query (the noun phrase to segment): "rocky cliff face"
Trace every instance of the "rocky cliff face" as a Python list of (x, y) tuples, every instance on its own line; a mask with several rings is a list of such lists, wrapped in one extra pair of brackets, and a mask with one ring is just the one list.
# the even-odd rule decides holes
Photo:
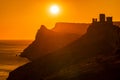
[[(119, 73), (120, 75), (120, 33), (120, 29), (119, 27), (112, 24), (91, 24), (88, 29), (86, 34), (69, 44), (64, 47), (53, 52), (48, 55), (37, 59), (20, 67), (15, 70), (11, 72), (7, 80), (50, 80), (93, 80), (119, 80), (120, 78)], [(39, 46), (40, 44), (38, 45), (36, 42), (38, 41), (35, 41), (34, 44)], [(39, 40), (36, 36), (36, 40), (38, 40), (39, 42)], [(35, 48), (30, 48), (33, 49)]]
[[(87, 29), (90, 24), (82, 23), (65, 23), (59, 22), (61, 23), (56, 23), (55, 27), (51, 30), (47, 29), (44, 25), (41, 25), (40, 29), (38, 30), (34, 41), (25, 49), (24, 50), (21, 54), (20, 56), (23, 57), (25, 57), (32, 61), (33, 60), (34, 60), (47, 55), (48, 54), (60, 49), (60, 48), (64, 47), (69, 44), (76, 40), (86, 33), (87, 31)], [(110, 27), (107, 25), (92, 25), (92, 30), (90, 29), (91, 27), (89, 27), (88, 32), (91, 32), (88, 34), (92, 35), (91, 38), (94, 36), (98, 39), (106, 39), (108, 37), (109, 40), (114, 39), (115, 39), (114, 41), (117, 43), (118, 41), (116, 42), (115, 40), (117, 40), (119, 40), (115, 38), (118, 38), (116, 37), (118, 33), (113, 33), (114, 32), (113, 30), (118, 30), (116, 26), (112, 27)], [(113, 23), (119, 25), (119, 22), (115, 22)], [(103, 40), (105, 43), (106, 44), (110, 41), (106, 42), (105, 41), (107, 40)], [(102, 28), (102, 26), (107, 26), (104, 28)], [(100, 33), (104, 32), (106, 35)], [(113, 46), (115, 46), (114, 44), (110, 44)], [(111, 34), (112, 32), (113, 34), (112, 35), (108, 35)], [(120, 31), (115, 31), (117, 32), (118, 32)], [(96, 36), (100, 35), (99, 36), (99, 37)], [(114, 29), (112, 29), (113, 27)], [(114, 38), (111, 38), (112, 37)]]
[[(20, 56), (23, 57), (25, 57), (29, 59), (30, 60), (34, 60), (47, 55), (48, 54), (53, 52), (63, 47), (64, 47), (80, 37), (86, 32), (88, 25), (89, 24), (78, 24), (70, 23), (72, 24), (64, 23), (57, 23), (55, 27), (56, 28), (54, 28), (51, 30), (47, 29), (44, 25), (41, 25), (40, 29), (38, 30), (34, 41), (25, 49), (24, 50), (21, 54)], [(70, 25), (72, 26), (69, 26)]]

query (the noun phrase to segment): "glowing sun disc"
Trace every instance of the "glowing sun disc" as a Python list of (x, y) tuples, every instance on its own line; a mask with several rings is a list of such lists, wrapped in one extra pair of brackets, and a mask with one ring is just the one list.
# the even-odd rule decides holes
[(58, 14), (60, 10), (58, 6), (56, 5), (52, 5), (50, 8), (50, 13), (53, 14)]

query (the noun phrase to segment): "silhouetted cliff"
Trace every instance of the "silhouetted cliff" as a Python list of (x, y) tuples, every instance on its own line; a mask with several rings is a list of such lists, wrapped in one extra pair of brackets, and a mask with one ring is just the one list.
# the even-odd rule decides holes
[[(81, 37), (62, 48), (55, 51), (45, 56), (28, 63), (18, 68), (11, 72), (7, 80), (120, 80), (120, 29), (118, 26), (111, 24), (113, 23), (101, 22), (94, 22), (96, 23), (92, 23), (89, 27), (86, 34), (85, 34)], [(105, 20), (103, 19), (102, 19), (103, 21)]]
[[(20, 56), (23, 57), (25, 57), (29, 59), (30, 60), (34, 60), (38, 58), (42, 57), (59, 49), (69, 44), (80, 37), (85, 33), (87, 29), (86, 29), (88, 26), (88, 24), (78, 24), (70, 23), (72, 24), (64, 23), (57, 23), (54, 29), (50, 30), (48, 29), (43, 25), (42, 24), (36, 35), (36, 37), (34, 41), (22, 52)], [(69, 26), (70, 25), (72, 26)]]
[(87, 32), (87, 28), (88, 28), (90, 24), (88, 23), (67, 23), (63, 22), (59, 22), (57, 23), (56, 23), (55, 27), (52, 29), (53, 31), (58, 32), (67, 33), (71, 33), (81, 35), (85, 34)]
[[(36, 35), (35, 39), (32, 44), (31, 44), (22, 52), (20, 56), (23, 57), (25, 57), (29, 59), (30, 60), (34, 60), (38, 58), (42, 57), (59, 49), (69, 44), (75, 40), (79, 38), (88, 31), (87, 30), (87, 29), (90, 24), (82, 23), (68, 23), (58, 22), (60, 23), (56, 23), (55, 27), (51, 30), (47, 29), (44, 25), (41, 26)], [(113, 23), (119, 25), (119, 22), (115, 22)], [(102, 28), (101, 26), (100, 28)]]

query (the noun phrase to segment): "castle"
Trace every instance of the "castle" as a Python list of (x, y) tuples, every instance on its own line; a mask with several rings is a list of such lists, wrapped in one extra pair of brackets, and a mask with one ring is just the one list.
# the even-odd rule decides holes
[(105, 14), (100, 14), (99, 17), (99, 21), (97, 21), (97, 18), (93, 18), (92, 21), (93, 24), (97, 23), (100, 24), (113, 24), (112, 17), (105, 17)]

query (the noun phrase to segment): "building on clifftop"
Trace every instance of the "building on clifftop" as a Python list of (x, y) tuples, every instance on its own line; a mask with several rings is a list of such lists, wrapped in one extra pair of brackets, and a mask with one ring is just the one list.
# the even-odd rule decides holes
[(97, 18), (93, 18), (92, 21), (93, 24), (97, 24), (95, 23), (102, 24), (113, 24), (112, 17), (106, 17), (105, 14), (100, 14), (99, 17), (99, 21), (97, 21)]

